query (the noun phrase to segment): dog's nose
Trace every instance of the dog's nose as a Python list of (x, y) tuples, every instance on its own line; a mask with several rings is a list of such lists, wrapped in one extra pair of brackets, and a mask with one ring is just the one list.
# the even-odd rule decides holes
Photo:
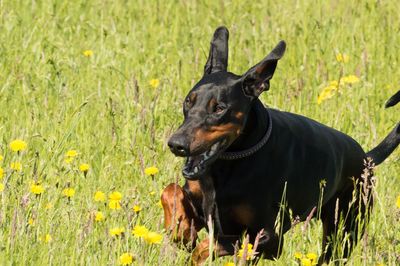
[(184, 157), (189, 156), (189, 143), (187, 140), (187, 138), (182, 135), (174, 135), (169, 139), (168, 144), (168, 145), (170, 149), (175, 155)]

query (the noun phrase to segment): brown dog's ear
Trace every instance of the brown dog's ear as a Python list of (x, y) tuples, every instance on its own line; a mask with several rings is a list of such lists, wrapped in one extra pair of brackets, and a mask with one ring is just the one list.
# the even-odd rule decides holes
[(206, 63), (204, 67), (204, 73), (205, 75), (221, 71), (227, 71), (228, 59), (228, 46), (229, 32), (227, 28), (223, 26), (216, 28), (210, 46), (210, 50), (208, 58)]
[(256, 98), (264, 91), (269, 90), (269, 80), (272, 78), (276, 68), (278, 60), (284, 55), (286, 47), (285, 41), (280, 41), (274, 49), (260, 62), (256, 65), (249, 69), (242, 77), (242, 88), (245, 94), (246, 95), (252, 98)]

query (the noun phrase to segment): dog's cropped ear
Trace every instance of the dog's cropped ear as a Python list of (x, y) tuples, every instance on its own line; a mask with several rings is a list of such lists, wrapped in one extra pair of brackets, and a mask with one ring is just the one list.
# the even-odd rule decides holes
[(216, 28), (210, 46), (210, 50), (208, 58), (206, 63), (204, 67), (204, 75), (205, 75), (221, 71), (227, 71), (228, 59), (228, 46), (229, 32), (227, 28), (223, 26)]
[(386, 108), (391, 107), (395, 105), (399, 102), (400, 102), (400, 90), (395, 94), (386, 102), (385, 107)]
[(260, 62), (256, 65), (249, 69), (242, 77), (242, 88), (245, 94), (246, 95), (252, 98), (258, 97), (262, 92), (269, 89), (269, 82), (271, 78), (272, 78), (276, 68), (278, 60), (284, 55), (286, 47), (285, 41), (280, 41), (274, 49)]

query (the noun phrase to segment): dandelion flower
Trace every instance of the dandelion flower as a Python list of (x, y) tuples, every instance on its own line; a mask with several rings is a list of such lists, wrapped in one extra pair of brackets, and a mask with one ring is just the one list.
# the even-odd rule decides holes
[(150, 166), (152, 167), (149, 167), (144, 170), (145, 174), (145, 175), (149, 176), (153, 176), (157, 174), (159, 171), (160, 170), (156, 167), (154, 166)]
[(0, 157), (0, 162), (3, 161), (4, 158), (1, 154)]
[(315, 262), (317, 260), (318, 256), (317, 254), (313, 253), (307, 253), (306, 256), (308, 258), (312, 261), (310, 262)]
[(121, 193), (117, 191), (113, 191), (109, 196), (110, 201), (111, 200), (120, 201), (122, 199), (122, 195)]
[(29, 218), (28, 221), (28, 223), (30, 226), (34, 226), (34, 219), (33, 218)]
[(117, 200), (110, 200), (108, 205), (110, 209), (115, 210), (117, 210), (121, 209), (121, 205), (119, 201)]
[(134, 205), (133, 207), (133, 211), (136, 213), (138, 213), (143, 209), (138, 205)]
[(123, 253), (119, 258), (119, 264), (122, 265), (127, 265), (132, 264), (134, 259), (132, 254), (128, 253)]
[(399, 209), (400, 207), (400, 196), (398, 196), (396, 201), (396, 205)]
[(162, 235), (155, 232), (148, 232), (143, 238), (147, 243), (152, 244), (160, 244), (163, 238), (163, 236)]
[(104, 215), (101, 211), (97, 211), (95, 214), (95, 220), (96, 222), (100, 222), (104, 220), (105, 219)]
[(18, 162), (13, 162), (10, 164), (10, 168), (13, 170), (18, 172), (22, 170), (22, 165), (21, 163), (17, 161)]
[(93, 52), (92, 50), (86, 50), (82, 52), (85, 57), (92, 57), (94, 53)]
[(5, 187), (3, 183), (0, 183), (0, 192), (3, 192)]
[(236, 265), (232, 262), (227, 262), (223, 265), (226, 266), (234, 266)]
[(40, 184), (32, 184), (30, 188), (30, 190), (33, 194), (38, 195), (42, 194), (45, 190), (43, 186)]
[(79, 166), (79, 170), (84, 173), (87, 173), (88, 172), (90, 168), (89, 164), (84, 163)]
[(159, 79), (151, 79), (149, 82), (150, 86), (155, 89), (156, 88), (158, 87), (160, 83)]
[(360, 80), (357, 76), (353, 75), (349, 75), (344, 77), (340, 80), (343, 81), (345, 83), (350, 84), (354, 84), (360, 82)]
[(339, 53), (337, 54), (336, 55), (336, 60), (339, 62), (343, 63), (347, 63), (349, 60), (349, 56), (346, 54)]
[(1, 166), (0, 168), (0, 179), (2, 179), (4, 175), (4, 170)]
[(52, 236), (50, 234), (46, 234), (44, 237), (40, 237), (39, 240), (44, 241), (42, 242), (48, 243), (52, 241)]
[(78, 153), (77, 150), (68, 150), (65, 155), (65, 162), (68, 163), (68, 164), (72, 162), (77, 155), (78, 157)]
[(296, 259), (301, 259), (303, 256), (304, 255), (300, 252), (296, 252), (295, 251), (294, 256)]
[(78, 154), (77, 150), (68, 150), (65, 155), (65, 157), (76, 157)]
[(9, 145), (12, 151), (17, 152), (25, 150), (27, 146), (27, 143), (25, 141), (18, 139), (14, 140), (9, 144), (11, 145)]
[(305, 257), (301, 259), (301, 265), (304, 266), (311, 266), (313, 265), (312, 261), (308, 258), (305, 258)]
[(133, 228), (132, 232), (132, 236), (133, 235), (136, 237), (143, 237), (147, 235), (149, 231), (145, 226), (137, 225)]
[[(247, 255), (246, 260), (250, 260), (252, 257), (253, 249), (253, 245), (249, 243), (247, 245)], [(241, 248), (238, 253), (238, 257), (242, 258), (244, 253), (244, 249), (245, 249), (244, 245), (242, 243)]]
[(113, 227), (115, 228), (111, 228), (109, 231), (109, 234), (112, 236), (120, 236), (124, 234), (125, 230), (123, 227)]
[(332, 97), (336, 94), (337, 91), (337, 87), (331, 85), (324, 88), (319, 95), (317, 99), (317, 103), (320, 104), (325, 100), (326, 100)]
[(94, 201), (99, 202), (104, 202), (106, 200), (106, 196), (104, 192), (100, 191), (96, 191), (94, 195)]
[(68, 198), (72, 198), (75, 194), (75, 190), (74, 189), (69, 187), (70, 188), (65, 188), (62, 193), (64, 196)]

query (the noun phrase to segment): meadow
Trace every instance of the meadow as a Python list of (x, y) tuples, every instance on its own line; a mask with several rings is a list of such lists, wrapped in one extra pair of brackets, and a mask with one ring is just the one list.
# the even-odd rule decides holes
[[(110, 265), (129, 264), (131, 257), (133, 265), (187, 265), (190, 254), (171, 245), (163, 228), (163, 214), (159, 199), (162, 189), (171, 182), (184, 183), (181, 174), (182, 160), (173, 156), (165, 143), (182, 120), (181, 104), (187, 92), (202, 75), (213, 30), (220, 25), (226, 25), (230, 31), (229, 71), (241, 74), (260, 60), (282, 39), (287, 42), (287, 52), (279, 63), (269, 90), (260, 97), (267, 106), (304, 115), (349, 134), (367, 151), (377, 145), (399, 120), (399, 106), (385, 110), (384, 102), (399, 89), (400, 65), (400, 1), (348, 1), (340, 0), (322, 1), (199, 1), (185, 0), (163, 1), (99, 1), (40, 1), (2, 0), (0, 6), (0, 265)], [(375, 205), (367, 232), (367, 239), (357, 246), (347, 265), (400, 265), (400, 165), (399, 148), (376, 170)], [(300, 265), (295, 252), (321, 254), (321, 223), (313, 220), (308, 227), (298, 224), (286, 234), (283, 255), (276, 261), (261, 261), (258, 265)], [(223, 265), (234, 260), (231, 256), (214, 260), (213, 265)]]

